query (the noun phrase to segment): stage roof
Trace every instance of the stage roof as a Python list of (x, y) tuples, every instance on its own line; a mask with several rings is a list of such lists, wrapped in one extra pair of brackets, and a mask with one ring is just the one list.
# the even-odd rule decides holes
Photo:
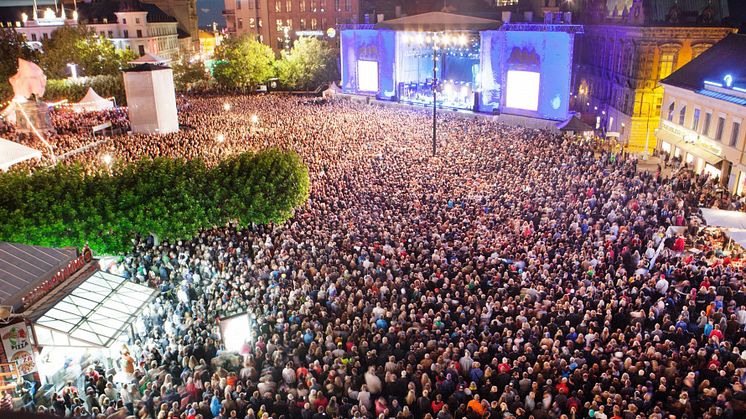
[(0, 305), (10, 305), (17, 309), (21, 307), (21, 299), (40, 284), (51, 278), (78, 256), (76, 248), (50, 248), (3, 242), (0, 242)]
[(434, 32), (454, 30), (462, 30), (477, 31), (497, 29), (501, 27), (501, 22), (494, 20), (443, 12), (430, 12), (384, 21), (377, 24), (375, 28), (403, 31), (425, 31)]
[(158, 291), (132, 282), (122, 277), (104, 272), (97, 271), (56, 304), (34, 323), (34, 327), (38, 343), (43, 346), (82, 347), (107, 348), (111, 347), (147, 304), (157, 295)]

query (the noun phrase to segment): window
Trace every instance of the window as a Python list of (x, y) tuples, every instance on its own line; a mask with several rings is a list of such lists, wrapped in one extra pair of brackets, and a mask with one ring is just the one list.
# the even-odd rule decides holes
[(242, 0), (236, 0), (236, 10), (241, 10), (242, 6)]
[(281, 0), (275, 0), (275, 12), (281, 12)]
[(141, 56), (145, 54), (145, 49), (143, 45), (139, 45), (138, 48), (139, 53)]
[(736, 146), (738, 139), (740, 128), (740, 122), (733, 122), (731, 134), (730, 143), (729, 141), (730, 146)]
[(284, 46), (284, 42), (283, 37), (278, 36), (277, 39), (277, 49), (282, 49)]
[(263, 21), (261, 17), (257, 18), (257, 26), (260, 28), (264, 27), (263, 26)]
[(32, 41), (37, 41), (37, 37), (36, 33), (32, 33)]
[(123, 18), (122, 21), (123, 24), (127, 24), (126, 18)]
[(292, 12), (292, 4), (293, 0), (286, 0), (285, 3), (286, 8), (286, 12)]
[(142, 34), (142, 30), (138, 29), (137, 32), (137, 36), (138, 38), (142, 38), (143, 37)]
[(351, 0), (345, 0), (345, 5), (344, 10), (349, 12), (350, 10), (351, 12)]
[(671, 102), (670, 106), (669, 104), (667, 120), (672, 122), (675, 108), (675, 102)]
[(311, 30), (317, 30), (318, 27), (317, 20), (316, 18), (312, 18), (311, 21)]
[(320, 12), (325, 12), (326, 8), (326, 0), (319, 0), (320, 2)]
[(304, 0), (300, 0), (299, 4), (299, 8), (300, 12), (305, 13), (306, 11), (306, 1)]
[(311, 12), (317, 12), (317, 0), (311, 0)]
[(307, 29), (306, 26), (306, 20), (302, 18), (300, 20), (300, 30), (305, 31)]
[(694, 111), (692, 123), (692, 130), (696, 132), (698, 130), (699, 126), (700, 113), (700, 109), (695, 108)]
[(129, 38), (129, 34), (127, 29), (126, 28), (123, 32), (123, 37), (125, 38)]
[(136, 24), (140, 24), (140, 18), (136, 18)]
[(327, 27), (327, 18), (322, 18), (321, 21), (321, 30), (325, 30)]
[(683, 106), (680, 111), (679, 114), (679, 118), (678, 123), (683, 126), (684, 124), (686, 113), (686, 106)]
[(276, 31), (278, 32), (282, 32), (283, 30), (283, 23), (282, 19), (276, 19)]
[(249, 18), (249, 25), (250, 29), (255, 29), (256, 24), (255, 23), (255, 18)]
[(290, 30), (292, 30), (293, 26), (293, 22), (292, 19), (286, 19), (286, 27)]
[(718, 123), (717, 123), (715, 139), (718, 141), (722, 141), (723, 129), (724, 131), (725, 118), (721, 116), (718, 119)]
[(660, 56), (659, 75), (659, 80), (663, 79), (671, 74), (674, 68), (675, 53), (671, 52), (662, 52)]
[(709, 136), (709, 131), (711, 123), (711, 119), (712, 115), (710, 112), (707, 112), (705, 116), (705, 120), (703, 124), (702, 133), (703, 135), (708, 136)]
[(113, 38), (113, 31), (108, 31), (108, 36), (109, 38)]
[(243, 27), (243, 18), (238, 18), (237, 21), (237, 27), (238, 29), (242, 29)]
[(340, 2), (340, 0), (335, 0), (335, 5), (334, 10), (339, 11), (341, 11)]

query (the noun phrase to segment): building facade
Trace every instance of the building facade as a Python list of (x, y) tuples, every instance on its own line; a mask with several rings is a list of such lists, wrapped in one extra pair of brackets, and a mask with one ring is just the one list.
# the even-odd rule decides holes
[(181, 46), (178, 35), (178, 24), (176, 20), (153, 5), (140, 3), (136, 1), (122, 2), (114, 0), (92, 3), (80, 3), (76, 9), (66, 9), (64, 5), (58, 8), (59, 12), (50, 7), (41, 8), (36, 6), (26, 7), (15, 7), (10, 10), (0, 10), (0, 28), (13, 28), (25, 38), (32, 46), (40, 48), (42, 40), (50, 38), (55, 30), (64, 25), (75, 26), (82, 24), (111, 42), (117, 49), (133, 51), (140, 56), (149, 53), (173, 60), (179, 56)]
[(630, 152), (650, 152), (656, 146), (654, 131), (657, 127), (663, 101), (663, 90), (659, 81), (701, 54), (729, 34), (734, 33), (736, 29), (719, 26), (714, 19), (720, 15), (709, 12), (707, 8), (699, 11), (700, 23), (683, 22), (683, 13), (677, 4), (669, 10), (668, 22), (661, 22), (660, 7), (648, 2), (635, 0), (620, 2), (621, 10), (617, 7), (610, 12), (604, 2), (590, 2), (587, 6), (585, 17), (585, 35), (580, 37), (576, 48), (573, 109), (582, 113), (588, 122), (594, 123), (598, 130), (620, 140)]
[(225, 0), (223, 14), (226, 20), (226, 27), (229, 35), (251, 35), (261, 42), (271, 46), (276, 52), (289, 47), (293, 40), (301, 36), (315, 36), (333, 40), (337, 35), (337, 25), (358, 23), (360, 7), (360, 0)]
[(731, 192), (740, 195), (746, 194), (746, 129), (743, 125), (746, 118), (746, 35), (730, 35), (702, 55), (660, 82), (664, 91), (661, 116), (656, 132), (659, 150), (673, 158), (679, 158), (698, 174), (705, 173), (720, 179), (722, 185)]

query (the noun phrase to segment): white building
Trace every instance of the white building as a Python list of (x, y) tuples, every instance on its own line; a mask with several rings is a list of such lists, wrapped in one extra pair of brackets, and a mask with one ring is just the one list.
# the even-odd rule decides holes
[(746, 129), (743, 125), (746, 118), (746, 35), (731, 34), (662, 81), (664, 92), (660, 124), (656, 133), (659, 149), (673, 157), (681, 158), (697, 173), (707, 173), (720, 179), (722, 185), (733, 193), (740, 195), (746, 194), (746, 157), (743, 152), (746, 147)]
[[(73, 10), (63, 4), (39, 6), (35, 0), (33, 6), (7, 8), (12, 10), (0, 11), (0, 28), (13, 28), (24, 36), (28, 42), (37, 47), (41, 47), (41, 41), (50, 37), (55, 30), (64, 25), (75, 26), (82, 23), (113, 43), (117, 49), (128, 49), (140, 56), (149, 53), (177, 60), (181, 45), (177, 21), (154, 5), (141, 2), (137, 0), (105, 0), (93, 1), (87, 2), (80, 1)], [(186, 47), (189, 47), (189, 37), (184, 35)]]

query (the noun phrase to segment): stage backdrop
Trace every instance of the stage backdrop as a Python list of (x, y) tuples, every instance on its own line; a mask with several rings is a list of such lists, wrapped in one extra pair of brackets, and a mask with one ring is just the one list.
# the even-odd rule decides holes
[(516, 31), (482, 31), (481, 36), (481, 52), (482, 70), (481, 75), (482, 93), (479, 104), (480, 111), (491, 112), (498, 107), (502, 113), (515, 114), (554, 120), (564, 120), (568, 117), (572, 58), (572, 35), (564, 32)]

